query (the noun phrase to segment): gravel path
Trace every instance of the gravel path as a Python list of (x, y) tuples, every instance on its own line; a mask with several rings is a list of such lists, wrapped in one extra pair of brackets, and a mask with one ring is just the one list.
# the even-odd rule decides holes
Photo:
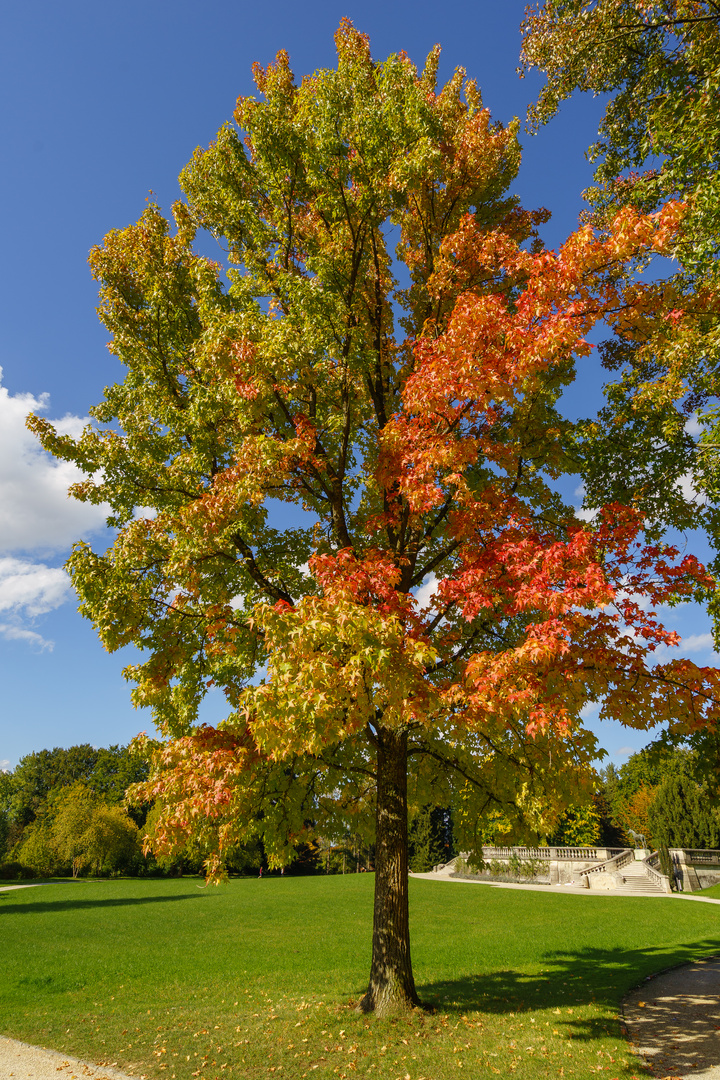
[(0, 1079), (5, 1080), (74, 1080), (143, 1080), (140, 1076), (131, 1077), (110, 1065), (93, 1064), (52, 1051), (0, 1036)]
[(720, 1080), (720, 959), (714, 958), (701, 961), (657, 975), (632, 992), (623, 1002), (623, 1012), (631, 1045), (647, 1062), (654, 1077), (693, 1078), (697, 1080)]

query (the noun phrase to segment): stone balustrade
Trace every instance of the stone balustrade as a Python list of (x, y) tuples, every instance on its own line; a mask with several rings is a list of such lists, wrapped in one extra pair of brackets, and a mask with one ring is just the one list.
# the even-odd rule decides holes
[(498, 847), (482, 846), (483, 859), (487, 862), (493, 859), (509, 859), (514, 856), (519, 859), (568, 860), (574, 861), (581, 860), (588, 861), (592, 860), (605, 861), (626, 849), (620, 848), (576, 847)]
[[(668, 892), (672, 882), (661, 870), (657, 853), (646, 850), (623, 848), (543, 846), (535, 848), (523, 846), (504, 847), (496, 846), (482, 846), (482, 858), (485, 864), (495, 863), (495, 873), (506, 878), (512, 875), (518, 863), (537, 864), (525, 879), (552, 884), (574, 884), (587, 888), (615, 888), (620, 871), (634, 861), (642, 863), (647, 877), (661, 885)], [(720, 883), (720, 849), (670, 849), (669, 853), (673, 868), (673, 887), (690, 892)], [(434, 867), (435, 872), (450, 866), (457, 870), (455, 859), (450, 863)], [(480, 871), (479, 876), (490, 876), (486, 870)], [(465, 861), (470, 853), (464, 853), (459, 858)]]

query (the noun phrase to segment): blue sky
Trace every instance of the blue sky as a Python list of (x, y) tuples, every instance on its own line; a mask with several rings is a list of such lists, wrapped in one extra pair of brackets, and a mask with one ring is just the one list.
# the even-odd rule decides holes
[[(108, 230), (138, 219), (150, 189), (165, 209), (179, 195), (176, 178), (197, 145), (205, 145), (232, 113), (236, 96), (252, 92), (251, 63), (270, 61), (279, 48), (287, 48), (297, 77), (335, 62), (333, 32), (344, 15), (369, 34), (375, 58), (404, 49), (419, 65), (436, 41), (443, 46), (441, 78), (461, 64), (477, 80), (495, 119), (522, 118), (539, 82), (516, 77), (524, 2), (332, 2), (253, 4), (223, 0), (190, 3), (183, 0), (125, 0), (120, 4), (42, 1), (4, 7), (1, 80), (4, 105), (0, 123), (5, 165), (0, 172), (4, 241), (0, 273), (0, 366), (0, 668), (0, 766), (13, 767), (23, 755), (46, 747), (125, 742), (152, 724), (147, 713), (133, 711), (121, 672), (131, 654), (104, 654), (91, 626), (81, 619), (61, 568), (73, 539), (83, 536), (104, 547), (103, 524), (95, 510), (68, 501), (64, 493), (71, 476), (37, 449), (22, 422), (32, 408), (76, 431), (105, 386), (122, 376), (95, 315), (96, 288), (87, 268), (87, 252)], [(574, 228), (591, 171), (583, 155), (596, 130), (602, 103), (587, 97), (567, 104), (559, 118), (535, 138), (523, 137), (524, 160), (515, 189), (527, 207), (547, 206), (554, 215), (543, 236), (554, 247)], [(695, 608), (672, 612), (669, 624), (688, 637), (686, 653), (705, 664), (713, 657), (707, 616)], [(567, 401), (570, 413), (588, 412), (600, 401), (602, 374), (590, 363)], [(616, 762), (645, 743), (648, 735), (614, 726), (596, 729)], [(207, 719), (222, 717), (220, 695), (208, 702)]]

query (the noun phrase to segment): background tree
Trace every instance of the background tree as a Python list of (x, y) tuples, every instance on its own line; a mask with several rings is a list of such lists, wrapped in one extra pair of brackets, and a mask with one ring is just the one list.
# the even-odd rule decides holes
[(431, 871), (436, 865), (447, 863), (455, 853), (453, 847), (452, 814), (447, 808), (426, 805), (410, 815), (408, 832), (409, 850), (409, 869), (416, 874)]
[(654, 845), (659, 848), (717, 848), (720, 842), (720, 822), (707, 797), (695, 780), (684, 769), (679, 769), (663, 779), (656, 791), (655, 796), (648, 809), (648, 830)]
[(76, 878), (89, 867), (96, 874), (135, 869), (140, 858), (140, 849), (137, 826), (122, 807), (108, 805), (80, 781), (70, 786), (56, 789), (53, 797), (44, 803), (40, 814), (25, 830), (16, 854), (22, 864), (44, 875), (70, 873)]
[(621, 827), (623, 840), (626, 845), (633, 848), (640, 846), (631, 835), (630, 830), (640, 834), (644, 837), (646, 846), (651, 843), (652, 833), (649, 814), (650, 809), (657, 796), (658, 788), (641, 783), (629, 796), (626, 800), (616, 806), (616, 820)]
[(9, 771), (0, 770), (0, 864), (3, 860), (9, 847), (10, 831), (10, 808), (12, 792), (12, 777)]
[(38, 816), (47, 800), (55, 798), (58, 792), (77, 783), (83, 783), (89, 791), (111, 804), (123, 803), (128, 787), (145, 779), (149, 770), (148, 763), (128, 748), (116, 745), (98, 750), (87, 743), (65, 749), (57, 747), (51, 750), (42, 750), (23, 757), (14, 771), (9, 775), (8, 814), (11, 822), (23, 828)]
[[(636, 286), (637, 316), (620, 313), (614, 324), (615, 336), (601, 347), (604, 365), (618, 376), (606, 389), (609, 403), (597, 423), (586, 424), (587, 442), (578, 462), (587, 486), (587, 506), (598, 506), (610, 497), (639, 506), (658, 533), (670, 524), (683, 529), (705, 526), (716, 550), (720, 547), (717, 507), (720, 496), (720, 430), (717, 419), (720, 348), (720, 239), (720, 128), (717, 105), (720, 86), (720, 10), (712, 0), (550, 0), (529, 11), (524, 24), (523, 65), (540, 69), (548, 80), (530, 114), (532, 124), (545, 124), (576, 89), (609, 96), (597, 141), (589, 150), (596, 164), (596, 186), (587, 193), (594, 224), (604, 227), (623, 205), (652, 210), (669, 198), (680, 198), (687, 209), (673, 250), (676, 266), (660, 265), (656, 279)], [(709, 602), (717, 624), (720, 602), (716, 592)]]
[(45, 801), (59, 789), (89, 781), (97, 761), (98, 751), (87, 743), (66, 749), (57, 747), (52, 750), (43, 750), (23, 757), (12, 774), (12, 791), (11, 818), (22, 826), (29, 824), (38, 816)]
[[(644, 750), (633, 755), (618, 769), (611, 765), (600, 772), (600, 793), (607, 804), (605, 827), (614, 847), (618, 844), (636, 846), (629, 834), (630, 829), (645, 835), (648, 844), (659, 846), (715, 846), (708, 842), (714, 837), (718, 819), (718, 787), (717, 772), (708, 772), (707, 763), (697, 751), (693, 734), (682, 742), (663, 735)], [(668, 829), (673, 829), (672, 836), (679, 838), (681, 834), (670, 823), (679, 820), (684, 814), (687, 818), (687, 836), (705, 837), (705, 841), (694, 844), (668, 843)]]
[[(82, 606), (109, 650), (135, 641), (147, 658), (129, 669), (136, 704), (151, 706), (164, 743), (155, 750), (153, 776), (137, 793), (162, 805), (153, 843), (167, 854), (197, 842), (215, 876), (232, 845), (260, 838), (272, 866), (289, 861), (298, 845), (375, 817), (375, 900), (371, 974), (360, 1008), (388, 1013), (418, 1004), (410, 959), (407, 880), (407, 771), (417, 805), (464, 806), (462, 843), (476, 837), (475, 823), (496, 806), (520, 829), (549, 831), (564, 807), (589, 785), (596, 742), (579, 718), (588, 699), (603, 699), (604, 714), (642, 726), (664, 719), (698, 727), (715, 717), (717, 674), (682, 660), (653, 667), (646, 661), (656, 645), (675, 641), (643, 607), (687, 596), (710, 582), (695, 561), (661, 545), (643, 546), (640, 514), (613, 506), (583, 525), (553, 492), (552, 483), (571, 459), (573, 432), (555, 406), (595, 320), (625, 302), (624, 266), (648, 251), (667, 251), (682, 211), (672, 204), (651, 219), (629, 210), (601, 241), (586, 227), (556, 254), (539, 251), (534, 229), (545, 213), (525, 213), (505, 194), (520, 161), (515, 130), (491, 124), (476, 87), (459, 70), (443, 88), (436, 87), (437, 49), (420, 74), (404, 53), (375, 64), (365, 37), (344, 20), (337, 34), (338, 66), (295, 83), (286, 54), (254, 74), (262, 100), (240, 98), (234, 118), (207, 150), (198, 150), (180, 179), (187, 201), (174, 206), (176, 233), (153, 205), (135, 226), (110, 233), (90, 259), (101, 286), (101, 316), (128, 374), (93, 412), (97, 424), (75, 441), (35, 416), (30, 421), (46, 448), (86, 470), (77, 497), (110, 504), (118, 539), (103, 555), (77, 544), (69, 564)], [(196, 724), (199, 703), (213, 683), (228, 697), (228, 718), (216, 728)], [(193, 250), (196, 229), (207, 229), (228, 255), (226, 272)]]
[(93, 867), (96, 874), (121, 871), (132, 867), (140, 852), (137, 825), (122, 807), (101, 804), (95, 807), (89, 824), (83, 836), (85, 856)]
[[(73, 857), (66, 849), (71, 837), (81, 835), (69, 823), (64, 840), (54, 830), (61, 810), (67, 802), (76, 803), (79, 815), (85, 813), (83, 805), (117, 806), (124, 802), (127, 787), (148, 777), (149, 763), (127, 747), (115, 746), (97, 749), (85, 743), (79, 746), (40, 751), (23, 757), (13, 772), (0, 774), (0, 823), (5, 822), (6, 840), (0, 859), (14, 860), (45, 874), (71, 870)], [(144, 823), (148, 807), (142, 803), (131, 811), (136, 825)], [(130, 869), (131, 863), (124, 863), (125, 868)], [(81, 859), (75, 870), (83, 864)]]
[(20, 867), (27, 868), (30, 872), (29, 876), (36, 874), (45, 877), (51, 877), (63, 871), (69, 872), (69, 866), (60, 858), (55, 837), (53, 833), (52, 824), (47, 818), (41, 816), (31, 823), (24, 831), (20, 842), (10, 854), (16, 856)]
[(77, 877), (82, 869), (90, 860), (88, 834), (99, 805), (97, 800), (85, 785), (79, 782), (59, 793), (52, 817), (51, 832), (58, 863), (71, 868), (73, 877)]
[(568, 807), (563, 814), (553, 835), (549, 838), (548, 843), (555, 846), (596, 846), (601, 840), (601, 823), (600, 814), (594, 798), (583, 805)]

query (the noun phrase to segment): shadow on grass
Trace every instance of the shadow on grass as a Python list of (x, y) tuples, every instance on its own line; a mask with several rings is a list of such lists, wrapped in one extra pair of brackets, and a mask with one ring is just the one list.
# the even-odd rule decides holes
[[(201, 893), (189, 892), (184, 894), (150, 897), (121, 897), (92, 900), (86, 899), (73, 899), (49, 901), (30, 901), (22, 903), (14, 903), (3, 910), (0, 906), (0, 914), (33, 914), (54, 913), (63, 911), (128, 906), (135, 906), (180, 901), (185, 901), (191, 899), (202, 899)], [(3, 900), (12, 898), (14, 893), (0, 893), (0, 905)]]
[(591, 1040), (611, 1031), (617, 1035), (617, 1029), (607, 1018), (577, 1016), (574, 1011), (592, 1005), (616, 1010), (624, 996), (632, 989), (661, 971), (700, 959), (720, 954), (720, 938), (708, 938), (697, 942), (669, 947), (655, 946), (624, 950), (591, 948), (576, 952), (554, 952), (545, 954), (543, 961), (547, 966), (535, 975), (511, 970), (472, 974), (460, 979), (440, 980), (420, 985), (419, 992), (422, 1002), (449, 1014), (473, 1011), (489, 1014), (502, 1014), (551, 1009), (559, 1011), (555, 1024), (564, 1026), (575, 1038)]

